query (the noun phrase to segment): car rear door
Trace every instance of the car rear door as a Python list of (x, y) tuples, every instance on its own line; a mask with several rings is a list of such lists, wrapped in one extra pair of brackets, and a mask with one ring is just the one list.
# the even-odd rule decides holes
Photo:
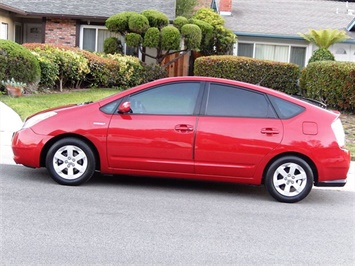
[(171, 83), (148, 89), (130, 96), (123, 101), (130, 101), (132, 113), (118, 114), (113, 115), (108, 131), (107, 143), (108, 159), (109, 167), (119, 169), (132, 169), (140, 171), (171, 172), (194, 173), (193, 150), (193, 145), (196, 127), (197, 116), (195, 114), (195, 109), (200, 90), (200, 82), (182, 82), (178, 83)]
[(264, 94), (240, 87), (233, 86), (215, 83), (211, 83), (207, 90), (202, 112), (204, 114), (199, 118), (196, 139), (195, 157), (196, 169), (196, 174), (225, 176), (227, 178), (237, 178), (240, 180), (252, 178), (256, 167), (263, 158), (280, 143), (283, 137), (283, 126), (281, 120), (278, 119), (268, 99)]

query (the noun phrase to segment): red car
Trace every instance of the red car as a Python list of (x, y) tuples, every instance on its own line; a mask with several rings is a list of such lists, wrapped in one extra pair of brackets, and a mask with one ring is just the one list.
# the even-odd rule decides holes
[(222, 181), (257, 185), (264, 184), (269, 193), (277, 200), (283, 202), (296, 202), (306, 197), (314, 186), (344, 186), (350, 164), (350, 152), (344, 148), (345, 137), (339, 113), (327, 110), (277, 91), (254, 85), (230, 80), (205, 77), (180, 77), (162, 79), (127, 90), (96, 102), (69, 106), (43, 111), (32, 116), (26, 120), (22, 129), (15, 133), (12, 144), (15, 162), (32, 168), (46, 167), (54, 181), (64, 185), (79, 185), (89, 180), (96, 170), (106, 174), (121, 174)]

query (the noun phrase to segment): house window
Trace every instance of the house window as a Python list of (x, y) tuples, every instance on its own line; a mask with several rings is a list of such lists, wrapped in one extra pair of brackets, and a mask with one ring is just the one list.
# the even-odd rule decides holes
[(0, 39), (4, 39), (7, 40), (8, 38), (8, 24), (6, 23), (1, 23), (0, 26)]
[(291, 45), (290, 63), (293, 63), (299, 65), (300, 67), (304, 67), (306, 62), (305, 63), (306, 48), (304, 47), (292, 47)]
[(336, 50), (336, 54), (347, 54), (346, 50), (343, 48), (339, 48)]
[(243, 56), (255, 58), (263, 60), (269, 60), (281, 62), (295, 63), (301, 67), (304, 67), (305, 65), (306, 47), (301, 47), (286, 45), (263, 44), (255, 43), (238, 43), (238, 47), (237, 56)]
[(116, 37), (119, 35), (118, 34), (108, 31), (106, 27), (102, 26), (97, 26), (83, 25), (82, 27), (81, 25), (80, 44), (80, 48), (86, 50), (93, 52), (103, 52), (104, 50), (104, 40), (109, 37)]
[(260, 44), (256, 44), (255, 49), (255, 58), (259, 59), (276, 61), (283, 62), (288, 62), (289, 52), (289, 47), (287, 46), (276, 45)]
[(237, 55), (240, 56), (253, 57), (254, 44), (246, 43), (239, 43), (238, 46), (238, 51)]

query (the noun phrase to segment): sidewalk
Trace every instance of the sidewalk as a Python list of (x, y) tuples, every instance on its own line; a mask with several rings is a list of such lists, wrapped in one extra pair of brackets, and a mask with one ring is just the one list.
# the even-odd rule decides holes
[[(0, 101), (0, 164), (16, 164), (13, 160), (13, 155), (11, 147), (11, 140), (13, 132), (17, 131), (21, 128), (23, 123), (19, 115), (6, 105)], [(355, 161), (352, 161), (348, 176), (347, 184), (342, 188), (318, 188), (321, 189), (331, 189), (349, 191), (355, 191)]]
[(23, 123), (19, 115), (6, 105), (0, 101), (0, 164), (15, 164), (13, 160), (13, 155), (11, 147), (11, 140), (13, 132), (17, 131), (21, 128)]

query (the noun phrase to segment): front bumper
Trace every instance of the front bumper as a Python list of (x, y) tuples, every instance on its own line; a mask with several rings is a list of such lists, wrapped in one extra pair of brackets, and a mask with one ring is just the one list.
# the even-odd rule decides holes
[(22, 129), (14, 133), (12, 141), (12, 148), (14, 156), (13, 158), (16, 163), (19, 164), (34, 168), (40, 168), (40, 160), (41, 152), (44, 146), (52, 137), (44, 135), (39, 135), (33, 132), (31, 128), (25, 128), (27, 129)]

